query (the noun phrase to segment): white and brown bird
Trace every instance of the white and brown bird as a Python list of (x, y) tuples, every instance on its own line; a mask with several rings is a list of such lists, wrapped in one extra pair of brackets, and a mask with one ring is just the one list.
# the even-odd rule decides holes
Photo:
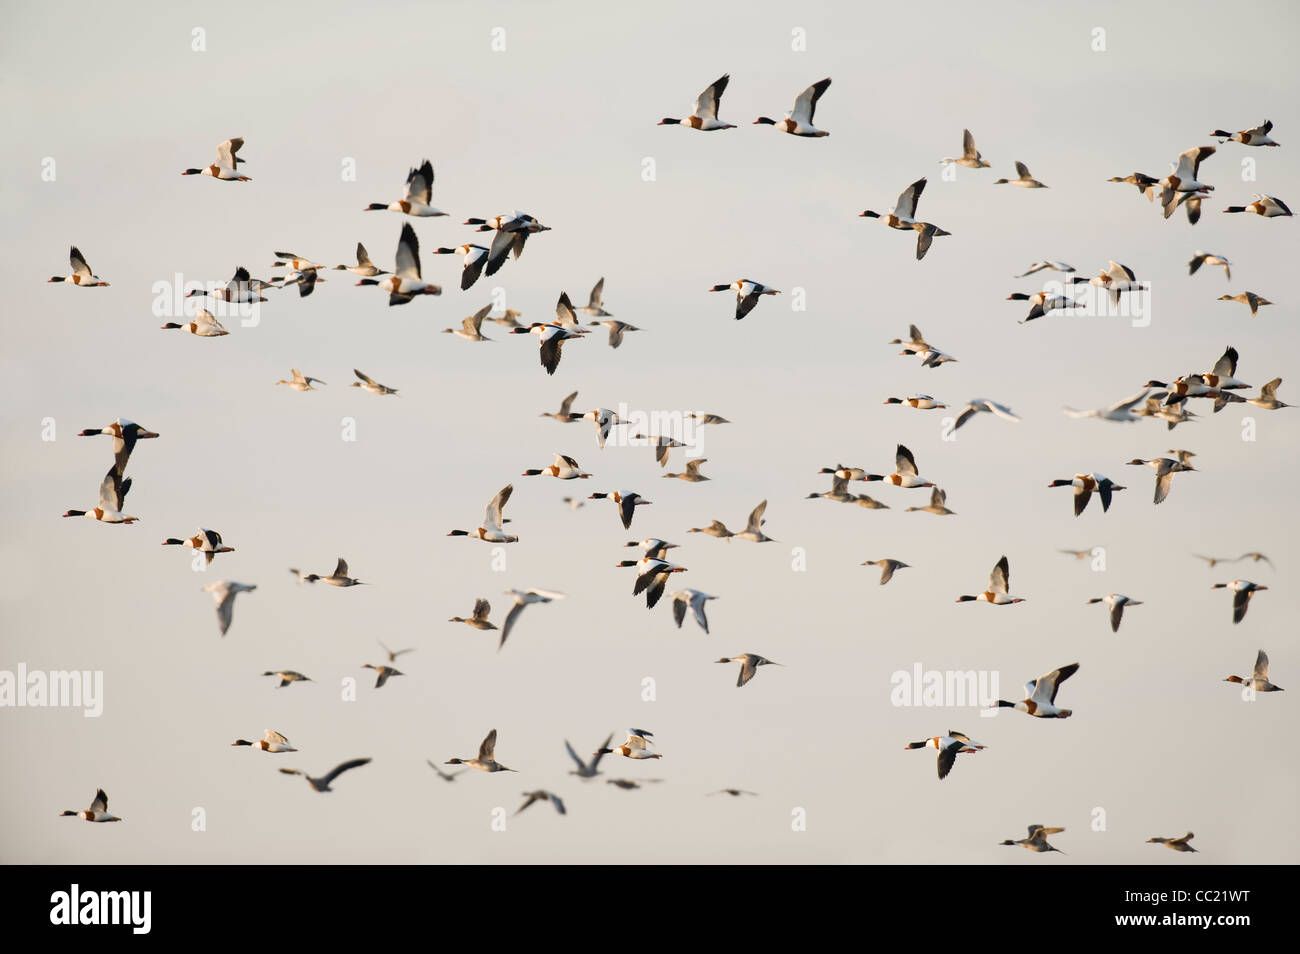
[(200, 307), (189, 321), (183, 323), (169, 322), (161, 326), (161, 330), (181, 330), (198, 337), (216, 337), (225, 336), (230, 334), (213, 314)]
[(828, 136), (830, 132), (816, 128), (813, 124), (816, 108), (819, 100), (832, 83), (831, 78), (826, 78), (811, 85), (800, 93), (791, 109), (782, 120), (773, 120), (764, 116), (759, 117), (754, 123), (774, 126), (779, 131), (800, 137), (817, 138)]
[(356, 284), (360, 286), (373, 286), (389, 293), (389, 307), (408, 303), (419, 295), (441, 295), (441, 286), (423, 280), (419, 256), (419, 240), (410, 223), (406, 222), (399, 237), (395, 258), (394, 272), (385, 278), (363, 277)]
[(728, 284), (715, 285), (708, 289), (711, 292), (719, 292), (734, 291), (736, 295), (736, 307), (734, 316), (735, 320), (740, 320), (747, 316), (757, 305), (763, 296), (781, 294), (780, 290), (743, 278)]
[(518, 536), (506, 533), (503, 528), (504, 524), (503, 509), (514, 490), (511, 484), (503, 488), (491, 499), (486, 507), (482, 523), (479, 527), (471, 531), (455, 530), (449, 532), (447, 536), (467, 536), (491, 543), (512, 543), (518, 541)]
[(1025, 601), (1024, 598), (1010, 597), (1008, 592), (1009, 584), (1009, 562), (1007, 556), (1003, 555), (990, 573), (988, 589), (976, 595), (964, 595), (957, 598), (956, 602), (981, 601), (996, 605), (1009, 605)]
[(263, 738), (253, 741), (238, 739), (230, 745), (235, 746), (247, 746), (265, 752), (278, 754), (298, 751), (283, 734), (270, 729), (265, 729)]
[(920, 261), (924, 258), (935, 237), (951, 235), (947, 231), (932, 224), (919, 220), (916, 216), (920, 199), (926, 185), (927, 179), (923, 177), (910, 185), (900, 194), (893, 208), (887, 213), (882, 214), (869, 209), (860, 213), (859, 217), (877, 218), (888, 228), (903, 231), (913, 231), (917, 232), (916, 260)]
[(962, 732), (951, 729), (947, 735), (910, 743), (905, 746), (905, 750), (914, 750), (926, 748), (935, 748), (938, 754), (937, 761), (938, 779), (943, 780), (949, 775), (955, 763), (957, 754), (969, 754), (984, 750), (986, 746), (975, 742)]
[(48, 283), (68, 283), (82, 287), (108, 287), (109, 283), (99, 278), (93, 274), (84, 257), (77, 247), (73, 246), (70, 250), (70, 256), (71, 274), (67, 276), (54, 276), (48, 279)]
[(736, 128), (734, 124), (722, 122), (718, 117), (720, 100), (727, 87), (729, 80), (729, 74), (724, 74), (698, 95), (691, 113), (687, 118), (664, 118), (657, 125), (683, 125), (700, 131), (713, 131)]
[(1018, 702), (999, 700), (991, 708), (1008, 707), (1037, 718), (1068, 718), (1073, 714), (1071, 709), (1062, 708), (1055, 706), (1055, 699), (1061, 684), (1073, 675), (1079, 668), (1078, 662), (1061, 667), (1028, 682), (1025, 687), (1025, 699)]
[(619, 745), (612, 747), (602, 747), (593, 754), (618, 754), (624, 757), (636, 760), (658, 759), (663, 758), (661, 754), (650, 750), (654, 745), (652, 732), (642, 729), (632, 728), (627, 730), (627, 739)]
[(123, 821), (120, 817), (112, 815), (108, 809), (108, 798), (102, 788), (97, 790), (96, 794), (89, 808), (80, 811), (66, 810), (60, 813), (61, 816), (74, 816), (90, 822), (102, 823)]
[(364, 211), (381, 210), (396, 211), (410, 216), (421, 217), (445, 216), (447, 213), (431, 206), (431, 193), (435, 177), (431, 162), (426, 159), (419, 168), (410, 168), (406, 181), (405, 193), (403, 199), (388, 203), (372, 203), (365, 207)]
[(237, 165), (246, 161), (236, 155), (244, 144), (244, 138), (232, 138), (219, 144), (217, 148), (216, 161), (202, 168), (187, 168), (180, 175), (205, 175), (221, 181), (237, 181), (241, 182), (252, 181), (251, 178), (238, 172)]
[(124, 477), (128, 461), (138, 440), (159, 438), (159, 434), (151, 431), (126, 418), (118, 418), (112, 423), (101, 428), (90, 427), (79, 431), (78, 436), (92, 437), (97, 436), (113, 436), (113, 451), (116, 469), (119, 475)]
[(624, 528), (629, 530), (637, 506), (650, 505), (654, 502), (642, 498), (640, 494), (631, 491), (593, 492), (587, 499), (610, 499), (617, 507), (620, 519)]

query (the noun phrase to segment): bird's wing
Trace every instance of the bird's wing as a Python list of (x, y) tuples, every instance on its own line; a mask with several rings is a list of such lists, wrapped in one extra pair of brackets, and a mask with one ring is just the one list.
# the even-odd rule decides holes
[(831, 84), (831, 80), (827, 78), (812, 85), (805, 89), (796, 99), (791, 116), (797, 123), (812, 125), (818, 100)]
[(493, 728), (484, 739), (479, 747), (478, 758), (485, 761), (490, 761), (494, 760), (494, 749), (497, 739), (497, 730)]
[(767, 504), (767, 499), (758, 504), (749, 515), (747, 522), (747, 530), (755, 532), (759, 532), (763, 521), (763, 517)]
[(898, 444), (896, 454), (896, 466), (897, 472), (901, 475), (917, 476), (918, 472), (914, 457), (911, 451), (903, 445)]
[(705, 119), (716, 119), (721, 97), (725, 90), (729, 81), (729, 74), (725, 74), (699, 94), (695, 102), (693, 114)]
[(507, 485), (493, 497), (486, 507), (484, 518), (484, 528), (499, 530), (503, 527), (502, 511), (513, 491), (513, 485)]
[(735, 320), (740, 320), (747, 316), (757, 305), (762, 297), (759, 291), (755, 290), (746, 295), (738, 293)]
[(372, 760), (369, 758), (360, 758), (347, 761), (337, 766), (321, 780), (327, 785), (334, 779), (346, 771), (368, 764)]
[(894, 209), (894, 214), (903, 219), (913, 219), (927, 180), (923, 178), (909, 185), (899, 196)]
[(403, 227), (395, 255), (395, 273), (399, 278), (420, 279), (421, 275), (421, 268), (419, 260), (419, 248), (418, 237), (408, 221)]
[(989, 579), (990, 590), (995, 593), (1007, 594), (1009, 586), (1009, 562), (1007, 557), (1003, 555), (991, 572)]
[(98, 496), (98, 506), (102, 509), (113, 512), (121, 512), (126, 495), (130, 488), (131, 480), (122, 478), (115, 463), (109, 470), (100, 485)]
[(516, 602), (509, 611), (502, 626), (498, 649), (503, 647), (515, 623), (527, 604), (523, 602)]
[(419, 169), (410, 169), (406, 184), (406, 200), (426, 205), (430, 204), (432, 187), (434, 182), (434, 172), (431, 162), (426, 160)]
[(1269, 660), (1267, 655), (1263, 649), (1259, 650), (1253, 671), (1253, 675), (1255, 679), (1268, 680)]

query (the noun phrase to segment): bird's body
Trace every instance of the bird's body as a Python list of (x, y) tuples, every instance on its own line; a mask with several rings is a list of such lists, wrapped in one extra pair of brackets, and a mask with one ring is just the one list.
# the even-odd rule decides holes
[(1246, 686), (1256, 692), (1265, 692), (1284, 691), (1282, 687), (1272, 684), (1269, 678), (1269, 658), (1262, 648), (1257, 654), (1251, 677), (1243, 677), (1232, 675), (1222, 680)]
[(207, 166), (199, 168), (190, 168), (183, 171), (181, 175), (202, 175), (211, 177), (219, 181), (252, 181), (251, 177), (241, 174), (237, 168), (238, 164), (246, 161), (237, 157), (237, 153), (244, 145), (244, 138), (233, 138), (218, 144), (216, 160)]
[(685, 118), (664, 118), (657, 125), (681, 125), (701, 131), (713, 131), (736, 128), (733, 124), (723, 122), (718, 119), (718, 110), (721, 98), (729, 81), (729, 74), (724, 74), (707, 88), (697, 97), (691, 114)]
[(454, 758), (447, 760), (446, 764), (463, 764), (470, 768), (489, 773), (515, 770), (506, 767), (494, 759), (494, 753), (497, 736), (497, 731), (494, 727), (488, 734), (481, 743), (477, 756), (469, 759)]
[(990, 574), (988, 589), (976, 595), (965, 595), (958, 597), (957, 602), (982, 601), (995, 605), (1008, 605), (1025, 601), (1024, 598), (1011, 598), (1008, 593), (1009, 583), (1009, 560), (1004, 554), (997, 563)]
[(1079, 669), (1079, 663), (1073, 663), (1054, 670), (1027, 683), (1025, 687), (1025, 699), (1018, 702), (999, 700), (993, 708), (1005, 707), (1012, 708), (1038, 718), (1068, 718), (1073, 714), (1071, 709), (1056, 707), (1055, 700), (1060, 685)]
[(90, 822), (102, 823), (123, 821), (120, 817), (111, 814), (108, 810), (108, 799), (103, 789), (98, 789), (96, 795), (89, 808), (79, 811), (68, 810), (61, 812), (61, 816), (74, 816)]
[(299, 751), (292, 746), (287, 738), (278, 732), (270, 729), (266, 729), (261, 739), (250, 741), (242, 739), (237, 740), (230, 745), (235, 746), (248, 746), (260, 751), (279, 754)]
[(1227, 583), (1219, 583), (1213, 584), (1212, 588), (1216, 589), (1223, 588), (1230, 590), (1233, 594), (1233, 623), (1237, 624), (1241, 622), (1246, 614), (1253, 596), (1260, 591), (1267, 590), (1269, 587), (1255, 583), (1251, 581), (1238, 579)]
[(726, 657), (718, 659), (716, 663), (723, 664), (737, 662), (741, 664), (736, 686), (742, 687), (752, 680), (759, 667), (767, 665), (783, 665), (757, 654), (745, 653), (735, 657)]
[(910, 750), (933, 748), (937, 750), (938, 756), (937, 761), (938, 777), (941, 781), (947, 777), (955, 763), (957, 754), (971, 754), (982, 750), (987, 747), (975, 742), (963, 733), (951, 729), (947, 735), (929, 738), (921, 741), (909, 743), (904, 749)]
[(810, 86), (801, 92), (791, 110), (787, 112), (786, 117), (780, 120), (773, 120), (766, 117), (760, 117), (753, 123), (773, 126), (779, 131), (800, 137), (817, 138), (828, 136), (830, 132), (816, 128), (813, 124), (816, 107), (819, 99), (831, 84), (831, 80), (826, 78)]
[(431, 192), (434, 182), (434, 172), (431, 162), (426, 159), (420, 167), (410, 169), (406, 181), (405, 193), (403, 199), (388, 203), (372, 203), (365, 208), (366, 211), (381, 210), (395, 211), (412, 217), (434, 217), (448, 215), (431, 205)]
[(1112, 593), (1102, 598), (1090, 598), (1086, 604), (1106, 603), (1109, 608), (1109, 619), (1112, 632), (1117, 632), (1123, 617), (1124, 610), (1128, 606), (1134, 606), (1143, 605), (1141, 601), (1137, 601), (1121, 594)]
[(1003, 845), (1019, 845), (1038, 853), (1060, 851), (1046, 842), (1046, 836), (1066, 831), (1061, 827), (1047, 827), (1036, 824), (1028, 826), (1028, 837), (1020, 840), (1004, 840), (998, 844)]

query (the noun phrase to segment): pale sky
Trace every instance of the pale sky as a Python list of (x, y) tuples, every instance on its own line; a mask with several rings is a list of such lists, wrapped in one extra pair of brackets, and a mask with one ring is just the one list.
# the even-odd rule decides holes
[[(1283, 377), (1280, 399), (1300, 404), (1293, 220), (1220, 214), (1261, 191), (1300, 204), (1295, 7), (1186, 3), (1169, 10), (1102, 2), (1048, 14), (1032, 3), (959, 4), (916, 21), (916, 10), (799, 4), (486, 4), (298, 7), (154, 4), (133, 15), (63, 4), (14, 7), (0, 43), (9, 134), (0, 145), (9, 229), (0, 241), (8, 301), (0, 426), (5, 532), (0, 540), (2, 669), (102, 670), (105, 710), (0, 709), (2, 862), (848, 862), (1009, 864), (1294, 863), (1300, 859), (1293, 706), (1300, 679), (1292, 489), (1300, 411), (1232, 407), (1179, 427), (1067, 419), (1061, 406), (1105, 407), (1151, 380), (1206, 369), (1232, 343), (1248, 383)], [(425, 272), (445, 293), (390, 309), (383, 294), (332, 270), (310, 298), (270, 291), (260, 324), (215, 340), (162, 331), (152, 309), (154, 282), (227, 280), (238, 264), (267, 279), (278, 248), (331, 264), (350, 262), (358, 240), (389, 267), (404, 216), (360, 209), (399, 198), (407, 169), (429, 157), (444, 218), (414, 220)], [(707, 483), (665, 481), (648, 448), (596, 447), (594, 427), (538, 418), (576, 388), (575, 409), (708, 410), (734, 422), (704, 429)], [(1087, 276), (1114, 258), (1151, 282), (1152, 325), (1057, 315), (1025, 325), (1009, 294), (1041, 287), (1012, 277), (1040, 258), (1064, 259)], [(995, 671), (1009, 700), (1027, 680), (1074, 660), (1082, 667), (1059, 693), (1071, 720), (890, 705), (891, 673), (923, 669)], [(549, 320), (561, 289), (580, 302), (603, 274), (607, 310), (642, 329), (613, 351), (599, 334), (569, 345), (553, 378), (538, 365), (536, 342), (485, 324), (489, 345), (441, 334), (502, 290), (526, 320)], [(1224, 144), (1200, 171), (1217, 188), (1195, 228), (1105, 179), (1137, 170), (1162, 176), (1180, 151), (1269, 118), (1281, 149)], [(903, 512), (929, 492), (856, 483), (892, 509), (872, 511), (803, 498), (830, 485), (818, 468), (840, 462), (887, 474), (900, 441), (947, 491), (954, 518)], [(481, 238), (460, 222), (518, 208), (552, 226), (493, 277), (461, 293), (458, 260), (429, 251)], [(709, 591), (711, 635), (631, 596), (628, 539), (673, 540), (678, 584)], [(124, 415), (162, 434), (131, 457), (133, 527), (58, 518), (90, 505), (112, 456), (108, 439), (73, 436)], [(858, 217), (928, 175), (920, 215), (952, 232), (916, 263), (913, 237)], [(444, 622), (485, 596), (499, 625), (512, 587), (560, 589), (568, 599), (528, 610), (499, 655), (495, 635)], [(606, 760), (595, 782), (571, 778), (563, 740), (585, 753), (628, 725), (654, 731), (662, 761)], [(815, 116), (830, 137), (805, 141), (753, 123), (826, 75), (834, 79)], [(956, 407), (981, 396), (1012, 406), (1020, 424), (982, 415), (943, 442), (941, 416), (880, 402), (923, 392)], [(492, 546), (444, 534), (476, 525), (491, 494), (514, 482), (505, 570), (492, 570)], [(1079, 519), (1051, 479), (1097, 470), (1128, 486), (1105, 515), (1095, 501)], [(721, 133), (655, 126), (727, 71)], [(508, 774), (469, 773), (444, 785), (423, 762), (470, 755), (493, 726)], [(955, 728), (989, 746), (938, 782), (933, 754), (902, 747)], [(685, 532), (716, 517), (736, 530), (762, 498), (773, 544), (729, 543)], [(177, 175), (242, 135), (249, 184)], [(1123, 466), (1172, 447), (1199, 455), (1156, 508), (1150, 469)], [(570, 513), (561, 496), (631, 488), (650, 499), (626, 532), (605, 500)], [(188, 553), (158, 543), (214, 528), (237, 550), (195, 574)], [(931, 371), (887, 344), (912, 322), (959, 362)], [(1222, 677), (1247, 673), (1262, 647), (1284, 692), (1247, 704)], [(784, 291), (735, 323), (733, 297), (705, 289), (746, 276)], [(1008, 555), (1016, 606), (957, 605)], [(221, 578), (251, 583), (223, 640), (204, 584)], [(359, 755), (374, 759), (320, 796), (276, 768), (323, 772)], [(287, 567), (327, 573), (342, 555), (366, 588), (296, 587)], [(493, 832), (493, 813), (539, 787), (566, 799), (566, 818), (537, 805)], [(1033, 823), (1065, 827), (1050, 857), (996, 846)], [(943, 180), (938, 159), (958, 153), (964, 126), (993, 167)], [(49, 285), (75, 243), (109, 289)], [(1268, 585), (1239, 626), (1216, 583), (1241, 577)], [(101, 785), (124, 824), (91, 827), (57, 812), (84, 808)], [(519, 477), (558, 451), (576, 457), (592, 480)], [(777, 660), (741, 690), (717, 658), (747, 652)], [(1116, 636), (1090, 599), (1115, 591), (1139, 600)], [(378, 640), (403, 648), (402, 677), (372, 690)], [(280, 730), (301, 750), (276, 756), (228, 744)], [(992, 187), (1021, 159), (1049, 190)], [(401, 390), (396, 399), (348, 388), (354, 366)], [(1231, 258), (1234, 277), (1185, 267), (1198, 248)], [(294, 366), (329, 383), (309, 394), (272, 386)], [(1215, 298), (1248, 289), (1276, 302), (1258, 315)], [(1256, 549), (1274, 561), (1208, 568), (1191, 553), (1230, 557)], [(1191, 831), (1200, 854), (1178, 855), (1144, 840)], [(277, 690), (260, 672), (296, 668), (317, 681)], [(1105, 573), (1056, 550), (1105, 546)], [(909, 562), (885, 588), (864, 559)], [(705, 797), (723, 786), (756, 791), (758, 798)], [(604, 778), (664, 780), (622, 792)], [(358, 678), (358, 701), (341, 702), (341, 679)]]

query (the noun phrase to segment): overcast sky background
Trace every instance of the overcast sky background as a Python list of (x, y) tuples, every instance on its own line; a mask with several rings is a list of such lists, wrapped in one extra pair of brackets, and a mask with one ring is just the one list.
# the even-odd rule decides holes
[[(106, 710), (1, 710), (0, 860), (12, 862), (496, 862), (1294, 863), (1299, 860), (1293, 702), (1300, 680), (1293, 498), (1299, 411), (1226, 410), (1180, 427), (1068, 420), (1060, 407), (1106, 407), (1154, 379), (1207, 369), (1231, 343), (1252, 386), (1282, 375), (1281, 399), (1298, 403), (1294, 221), (1219, 213), (1261, 191), (1300, 203), (1294, 6), (1094, 3), (1050, 13), (1028, 2), (870, 10), (796, 3), (639, 6), (516, 3), (276, 6), (13, 7), (5, 35), (0, 188), (11, 225), (0, 238), (8, 317), (0, 370), (2, 668), (103, 670)], [(412, 220), (440, 296), (389, 309), (383, 294), (332, 271), (311, 297), (269, 292), (260, 325), (214, 340), (158, 331), (154, 282), (227, 280), (238, 264), (267, 279), (278, 248), (336, 265), (361, 241), (387, 267), (404, 217), (360, 209), (399, 198), (407, 168), (429, 157), (444, 218)], [(577, 388), (575, 409), (708, 410), (734, 422), (703, 430), (707, 484), (664, 480), (648, 448), (596, 447), (593, 427), (538, 418)], [(1023, 325), (1017, 273), (1044, 256), (1092, 273), (1114, 258), (1151, 282), (1152, 324), (1058, 316)], [(538, 365), (536, 341), (484, 325), (490, 345), (442, 334), (501, 289), (528, 320), (548, 320), (561, 289), (579, 301), (603, 274), (609, 311), (643, 328), (613, 352), (600, 334), (568, 346), (553, 378)], [(1079, 660), (1058, 699), (1073, 719), (891, 706), (890, 674), (913, 668), (997, 671), (1004, 699), (1042, 672)], [(1280, 150), (1224, 145), (1201, 169), (1217, 191), (1194, 228), (1106, 177), (1165, 172), (1180, 151), (1270, 118)], [(710, 636), (633, 597), (623, 542), (653, 535), (679, 543), (680, 583), (714, 593)], [(817, 469), (840, 462), (887, 473), (902, 441), (959, 516), (904, 513), (928, 491), (856, 484), (893, 508), (876, 512), (802, 498), (829, 485)], [(460, 221), (518, 208), (554, 227), (496, 275), (461, 293), (458, 259), (427, 254), (478, 237)], [(132, 456), (131, 527), (58, 517), (91, 505), (111, 457), (109, 440), (73, 437), (122, 415), (162, 433)], [(582, 753), (629, 725), (655, 731), (662, 761), (606, 760), (594, 782), (567, 777), (566, 737)], [(950, 230), (918, 264), (912, 237), (859, 217), (925, 175), (921, 216)], [(511, 586), (564, 590), (567, 600), (526, 610), (509, 643), (444, 621), (487, 597), (500, 624)], [(834, 78), (815, 118), (831, 137), (807, 141), (750, 125), (825, 75)], [(881, 404), (922, 391), (954, 406), (984, 396), (1015, 408), (1019, 425), (983, 415), (943, 442), (941, 415)], [(513, 481), (506, 572), (491, 570), (492, 546), (444, 534), (477, 526), (487, 499)], [(1052, 480), (1095, 469), (1132, 488), (1077, 518)], [(720, 115), (741, 128), (708, 134), (654, 123), (688, 113), (699, 90), (730, 72)], [(955, 728), (990, 746), (938, 783), (934, 755), (902, 746)], [(508, 774), (469, 773), (445, 785), (423, 763), (470, 756), (493, 726)], [(1167, 502), (1151, 506), (1152, 473), (1123, 463), (1189, 447), (1200, 473), (1177, 475)], [(242, 135), (250, 184), (176, 175)], [(762, 498), (774, 544), (729, 543), (684, 532), (717, 517), (736, 530)], [(560, 497), (622, 488), (650, 498), (627, 533), (606, 501), (570, 513)], [(930, 371), (887, 344), (912, 322), (960, 363)], [(1262, 646), (1285, 692), (1247, 704), (1223, 676), (1247, 673)], [(237, 550), (195, 574), (188, 553), (158, 543), (214, 528)], [(785, 291), (736, 323), (732, 297), (704, 292), (743, 275)], [(1008, 555), (1016, 606), (957, 605)], [(327, 769), (358, 755), (375, 759), (319, 796), (275, 768)], [(567, 818), (536, 806), (494, 833), (491, 812), (545, 786), (568, 801)], [(220, 578), (251, 583), (223, 640), (204, 584)], [(1066, 827), (1051, 858), (995, 847), (1033, 823)], [(296, 587), (287, 567), (328, 572), (341, 554), (367, 588)], [(47, 285), (75, 243), (110, 289)], [(958, 153), (964, 126), (994, 167), (943, 180), (938, 159)], [(558, 450), (597, 476), (573, 483), (518, 476)], [(1269, 585), (1237, 627), (1219, 583), (1239, 576)], [(383, 661), (376, 640), (416, 650), (382, 691), (360, 664)], [(99, 785), (125, 824), (88, 827), (57, 812), (84, 808)], [(746, 652), (777, 660), (744, 689), (715, 658)], [(1115, 636), (1090, 598), (1114, 592), (1141, 600)], [(228, 745), (272, 727), (301, 750), (275, 756)], [(1021, 159), (1050, 190), (992, 187)], [(402, 392), (386, 399), (347, 387), (354, 366)], [(309, 394), (272, 386), (293, 366), (329, 383)], [(1191, 553), (1233, 556), (1254, 549), (1275, 561), (1208, 568)], [(889, 556), (912, 564), (884, 588), (863, 560)], [(1191, 831), (1200, 855), (1178, 855), (1143, 841)], [(1259, 313), (1215, 299), (1247, 288), (1277, 302)], [(296, 668), (317, 680), (276, 691), (262, 670)], [(1186, 272), (1196, 249), (1226, 254), (1234, 268)], [(1104, 574), (1056, 550), (1106, 546)], [(664, 779), (634, 792), (603, 784), (618, 777)], [(725, 785), (760, 792), (759, 798), (705, 797)], [(358, 677), (358, 701), (339, 701), (343, 677)], [(342, 418), (356, 418), (357, 441), (340, 439)]]

